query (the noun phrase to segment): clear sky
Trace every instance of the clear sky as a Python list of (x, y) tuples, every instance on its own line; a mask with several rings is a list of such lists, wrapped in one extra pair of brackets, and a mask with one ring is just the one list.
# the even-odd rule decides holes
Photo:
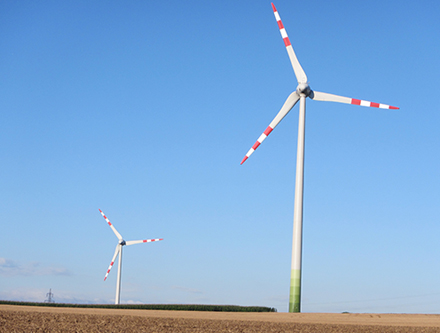
[[(296, 88), (296, 80), (269, 1), (4, 1), (0, 2), (0, 299), (42, 301), (51, 287), (56, 302), (114, 303), (117, 269), (113, 269), (106, 282), (102, 281), (118, 241), (98, 211), (100, 207), (126, 240), (164, 237), (162, 242), (124, 247), (121, 303), (183, 303), (261, 305), (288, 311), (298, 110), (297, 105), (253, 155), (241, 166), (242, 158), (278, 112), (288, 95)], [(276, 5), (312, 89), (397, 106), (400, 110), (385, 110), (307, 100), (304, 214), (302, 311), (309, 312), (385, 312), (440, 313), (439, 259), (440, 147), (438, 94), (440, 45), (439, 2), (423, 0), (414, 2), (386, 1), (277, 1)]]

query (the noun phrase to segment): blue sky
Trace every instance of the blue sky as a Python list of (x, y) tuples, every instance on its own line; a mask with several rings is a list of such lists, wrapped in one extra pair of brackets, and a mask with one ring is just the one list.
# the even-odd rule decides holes
[[(288, 95), (296, 88), (296, 81), (270, 5), (270, 1), (209, 2), (93, 1), (4, 1), (0, 3), (0, 221), (2, 241), (0, 247), (0, 299), (42, 301), (51, 287), (57, 302), (114, 303), (116, 268), (102, 281), (118, 241), (97, 210), (101, 208), (126, 240), (164, 237), (162, 242), (124, 247), (121, 301), (125, 303), (184, 303), (262, 305), (288, 311), (298, 109), (297, 105), (243, 166), (241, 160), (280, 109)], [(311, 4), (280, 0), (276, 5), (312, 89), (397, 106), (400, 110), (383, 110), (307, 100), (302, 310), (306, 312), (383, 312), (438, 313), (440, 309), (439, 265), (440, 139), (439, 132), (440, 116), (436, 92), (440, 74), (439, 3), (430, 0), (402, 4), (396, 1), (340, 2), (315, 1)]]

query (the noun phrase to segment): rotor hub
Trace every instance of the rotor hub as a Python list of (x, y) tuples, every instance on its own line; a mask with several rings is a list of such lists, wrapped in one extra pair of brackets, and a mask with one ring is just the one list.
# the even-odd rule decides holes
[(119, 244), (123, 246), (127, 245), (126, 244), (126, 242), (127, 241), (123, 240), (122, 241), (121, 240)]
[(304, 94), (305, 96), (309, 96), (311, 92), (311, 90), (308, 84), (306, 83), (300, 83), (297, 87), (297, 89), (296, 90), (299, 95)]

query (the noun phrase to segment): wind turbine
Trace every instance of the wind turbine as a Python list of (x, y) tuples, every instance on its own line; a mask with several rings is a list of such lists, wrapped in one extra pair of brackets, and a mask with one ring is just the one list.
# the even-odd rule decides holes
[(306, 98), (308, 97), (314, 100), (334, 102), (386, 109), (399, 109), (398, 107), (330, 94), (311, 90), (309, 86), (307, 77), (296, 56), (280, 17), (273, 3), (272, 4), (273, 11), (298, 83), (296, 90), (290, 94), (279, 112), (257, 141), (248, 152), (241, 162), (243, 164), (295, 105), (300, 100), (297, 151), (296, 177), (295, 184), (294, 215), (291, 270), (290, 292), (289, 303), (289, 312), (300, 312), (301, 288), (301, 270), (302, 248), (303, 196), (305, 125), (305, 110)]
[(104, 281), (106, 280), (113, 265), (118, 254), (119, 254), (118, 271), (116, 290), (115, 304), (120, 304), (120, 288), (121, 280), (122, 258), (122, 250), (123, 246), (128, 245), (126, 246), (141, 243), (147, 243), (151, 242), (160, 241), (164, 239), (151, 239), (132, 241), (125, 241), (103, 212), (99, 208), (99, 211), (113, 231), (119, 241), (116, 248), (114, 255), (111, 262), (105, 275)]

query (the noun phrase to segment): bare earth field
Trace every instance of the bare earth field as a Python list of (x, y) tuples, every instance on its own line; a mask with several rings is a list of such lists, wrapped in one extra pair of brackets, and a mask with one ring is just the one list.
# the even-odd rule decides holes
[(382, 332), (386, 333), (391, 332), (440, 332), (440, 315), (375, 314), (343, 314), (309, 313), (292, 314), (286, 313), (241, 313), (211, 312), (176, 311), (138, 310), (90, 309), (0, 305), (0, 332), (127, 332), (263, 332), (324, 332), (328, 333), (339, 332)]

